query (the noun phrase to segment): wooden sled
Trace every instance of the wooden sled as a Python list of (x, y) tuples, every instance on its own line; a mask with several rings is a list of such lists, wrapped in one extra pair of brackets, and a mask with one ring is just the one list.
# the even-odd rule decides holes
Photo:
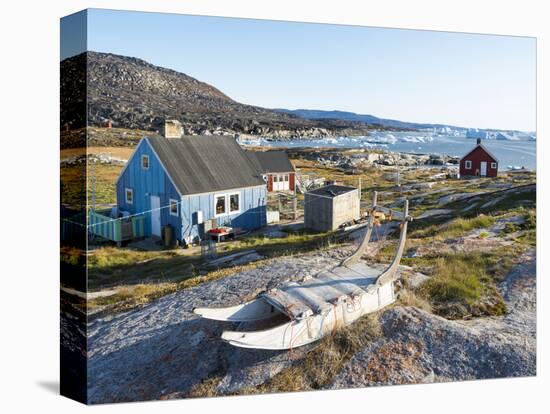
[(405, 246), (408, 222), (412, 220), (408, 213), (408, 201), (405, 199), (403, 212), (395, 212), (388, 209), (382, 210), (401, 221), (401, 232), (395, 256), (389, 266), (382, 271), (368, 266), (360, 260), (369, 242), (374, 225), (374, 212), (381, 208), (376, 205), (376, 193), (374, 193), (373, 204), (364, 238), (354, 253), (332, 269), (323, 271), (299, 283), (289, 282), (263, 293), (252, 301), (232, 307), (220, 308), (196, 308), (193, 312), (204, 318), (232, 322), (252, 322), (266, 320), (283, 315), (289, 318), (287, 322), (269, 329), (250, 332), (224, 331), (221, 338), (234, 346), (248, 348), (274, 350), (284, 350), (303, 346), (318, 340), (342, 326), (349, 325), (362, 316), (379, 310), (395, 301), (394, 284), (396, 274)]

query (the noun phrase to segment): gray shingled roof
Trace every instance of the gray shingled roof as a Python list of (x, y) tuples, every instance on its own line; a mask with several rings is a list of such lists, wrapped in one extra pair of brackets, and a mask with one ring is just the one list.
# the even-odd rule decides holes
[(285, 151), (278, 150), (278, 151), (255, 152), (247, 151), (246, 154), (260, 172), (264, 174), (267, 173), (284, 173), (293, 172), (294, 168), (289, 159)]
[(265, 183), (256, 169), (234, 138), (230, 136), (185, 136), (181, 138), (169, 139), (161, 137), (150, 137), (146, 138), (156, 153), (181, 195), (186, 195), (264, 185)]

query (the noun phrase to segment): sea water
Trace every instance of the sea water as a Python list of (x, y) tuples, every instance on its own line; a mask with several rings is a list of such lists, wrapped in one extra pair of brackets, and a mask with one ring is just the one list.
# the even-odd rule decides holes
[[(394, 152), (400, 152), (420, 154), (435, 154), (462, 157), (475, 147), (476, 143), (475, 139), (467, 138), (461, 135), (441, 135), (426, 131), (384, 132), (375, 132), (365, 137), (343, 137), (316, 139), (274, 140), (260, 139), (261, 146), (276, 147), (285, 147), (296, 148), (300, 147), (315, 148), (366, 148), (381, 149)], [(536, 141), (517, 141), (483, 140), (482, 144), (499, 160), (499, 170), (505, 170), (511, 167), (524, 167), (531, 170), (536, 170)]]

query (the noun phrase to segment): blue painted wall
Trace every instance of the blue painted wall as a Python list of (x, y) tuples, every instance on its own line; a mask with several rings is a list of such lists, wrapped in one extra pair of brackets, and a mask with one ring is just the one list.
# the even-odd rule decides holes
[[(250, 187), (235, 190), (221, 191), (213, 193), (185, 196), (182, 199), (182, 231), (184, 237), (204, 237), (201, 233), (201, 226), (192, 222), (192, 213), (198, 211), (203, 211), (203, 220), (208, 220), (213, 218), (217, 219), (218, 225), (224, 225), (241, 228), (247, 230), (257, 229), (266, 225), (266, 212), (267, 192), (266, 185)], [(240, 196), (240, 212), (221, 216), (215, 217), (215, 195), (229, 194), (238, 192)]]
[[(151, 207), (150, 196), (155, 195), (160, 197), (161, 207), (168, 206), (170, 199), (181, 200), (179, 212), (180, 217), (170, 215), (168, 207), (161, 209), (161, 228), (167, 224), (172, 225), (176, 239), (203, 237), (201, 233), (201, 226), (192, 222), (193, 212), (203, 211), (203, 221), (215, 218), (214, 209), (215, 195), (239, 192), (240, 196), (240, 212), (217, 217), (218, 225), (226, 225), (251, 230), (266, 226), (266, 213), (267, 189), (265, 185), (203, 194), (188, 195), (181, 198), (153, 152), (148, 142), (144, 138), (138, 146), (124, 171), (117, 182), (117, 205), (120, 210), (127, 211), (133, 214), (149, 211)], [(132, 188), (134, 200), (132, 204), (127, 204), (125, 200), (125, 188)], [(141, 158), (144, 154), (149, 155), (149, 170), (141, 169)], [(146, 236), (151, 236), (151, 218), (148, 212), (145, 221)]]
[[(154, 154), (149, 144), (146, 140), (142, 140), (136, 149), (135, 154), (130, 160), (125, 170), (117, 182), (117, 205), (119, 210), (127, 211), (133, 214), (144, 212), (149, 212), (151, 208), (151, 195), (159, 196), (161, 207), (168, 206), (170, 199), (180, 200), (180, 196), (165, 172), (160, 163)], [(170, 215), (168, 207), (161, 209), (161, 227), (167, 224), (171, 224), (175, 232), (174, 236), (179, 239), (181, 238), (181, 221), (178, 217)], [(125, 200), (125, 188), (132, 188), (134, 200), (132, 204), (127, 204)], [(146, 213), (145, 232), (146, 236), (151, 236), (151, 214)], [(147, 170), (141, 168), (141, 155), (149, 155), (149, 169)]]

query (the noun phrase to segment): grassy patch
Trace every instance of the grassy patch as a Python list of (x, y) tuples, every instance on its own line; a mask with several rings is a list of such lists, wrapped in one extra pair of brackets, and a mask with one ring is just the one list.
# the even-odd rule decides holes
[(289, 236), (282, 238), (275, 238), (262, 235), (257, 235), (246, 237), (228, 245), (228, 250), (234, 250), (255, 248), (268, 246), (301, 244), (305, 243), (309, 243), (313, 241), (319, 241), (328, 238), (330, 233), (291, 232), (287, 230), (286, 232)]
[(440, 225), (435, 224), (423, 229), (419, 229), (411, 232), (411, 237), (419, 238), (434, 237), (440, 240), (461, 236), (475, 229), (487, 228), (495, 223), (495, 217), (484, 215), (480, 215), (472, 218), (457, 218), (447, 223)]
[(61, 195), (62, 203), (69, 206), (77, 206), (86, 205), (86, 200), (91, 204), (92, 186), (92, 177), (94, 177), (94, 196), (96, 205), (107, 204), (112, 204), (116, 203), (116, 189), (115, 182), (123, 167), (121, 166), (97, 164), (92, 167), (84, 165), (66, 166), (62, 167), (60, 171), (62, 185), (61, 190)]
[(176, 282), (152, 283), (144, 283), (124, 286), (120, 286), (115, 294), (108, 296), (95, 298), (88, 301), (88, 308), (92, 310), (108, 307), (109, 312), (114, 313), (129, 310), (137, 306), (145, 304), (171, 293), (197, 286), (202, 283), (208, 282), (220, 279), (243, 271), (252, 269), (258, 266), (259, 262), (255, 262), (249, 264), (211, 271), (203, 275), (192, 275), (183, 280)]
[(156, 282), (160, 283), (169, 281), (180, 280), (193, 276), (195, 270), (202, 260), (199, 256), (186, 255), (173, 250), (144, 251), (126, 248), (108, 247), (101, 247), (88, 256), (88, 279), (90, 289), (97, 289), (131, 284)]
[(536, 246), (536, 209), (529, 209), (524, 216), (524, 222), (518, 227), (525, 232), (523, 234), (516, 238), (517, 241), (524, 244), (532, 246)]
[(536, 246), (536, 231), (537, 230), (534, 229), (526, 231), (515, 239), (517, 242), (532, 246)]
[(73, 247), (67, 246), (63, 246), (60, 251), (60, 262), (73, 266), (80, 266), (85, 263), (85, 259), (84, 252), (80, 249)]
[(102, 247), (95, 250), (90, 256), (88, 262), (88, 267), (91, 269), (98, 269), (107, 270), (114, 267), (121, 266), (126, 266), (138, 264), (144, 261), (156, 259), (164, 257), (172, 257), (178, 254), (170, 251), (165, 252), (161, 251), (142, 251), (124, 248), (108, 247)]
[(536, 209), (531, 209), (519, 208), (514, 215), (522, 215), (524, 220), (522, 223), (513, 223), (509, 222), (505, 224), (502, 234), (507, 235), (505, 234), (521, 233), (514, 240), (520, 243), (531, 246), (536, 246)]
[(320, 233), (314, 232), (303, 231), (294, 232), (287, 229), (288, 236), (283, 238), (271, 238), (260, 235), (249, 236), (230, 243), (224, 246), (224, 252), (230, 252), (251, 249), (255, 249), (258, 253), (267, 257), (277, 257), (290, 255), (303, 252), (331, 247), (344, 241), (340, 234), (333, 232)]
[(506, 307), (502, 297), (496, 288), (495, 282), (501, 279), (513, 265), (513, 261), (500, 251), (496, 253), (473, 253), (449, 254), (434, 258), (424, 258), (424, 264), (432, 260), (432, 265), (429, 269), (429, 273), (432, 277), (421, 286), (420, 292), (432, 305), (436, 313), (451, 319), (491, 315), (503, 315), (506, 311)]
[(429, 301), (425, 298), (417, 294), (412, 291), (407, 289), (404, 289), (399, 292), (398, 301), (401, 305), (406, 306), (410, 306), (425, 310), (426, 311), (432, 313), (432, 307)]
[(187, 398), (205, 398), (214, 397), (218, 395), (216, 389), (222, 378), (220, 375), (212, 375), (212, 376), (197, 384), (193, 386), (189, 392), (184, 396)]
[(489, 237), (489, 233), (487, 231), (483, 231), (479, 233), (479, 237), (483, 239)]
[(480, 278), (483, 272), (478, 268), (472, 266), (478, 263), (472, 263), (465, 261), (463, 257), (453, 256), (436, 259), (433, 270), (434, 277), (425, 283), (424, 288), (428, 296), (435, 302), (459, 301), (467, 304), (471, 304), (480, 299), (483, 292), (483, 286)]
[(93, 310), (100, 308), (110, 307), (112, 311), (125, 311), (139, 305), (148, 303), (155, 299), (176, 291), (176, 284), (172, 283), (163, 283), (159, 284), (143, 284), (124, 286), (117, 289), (117, 293), (107, 296), (88, 300), (88, 309)]

